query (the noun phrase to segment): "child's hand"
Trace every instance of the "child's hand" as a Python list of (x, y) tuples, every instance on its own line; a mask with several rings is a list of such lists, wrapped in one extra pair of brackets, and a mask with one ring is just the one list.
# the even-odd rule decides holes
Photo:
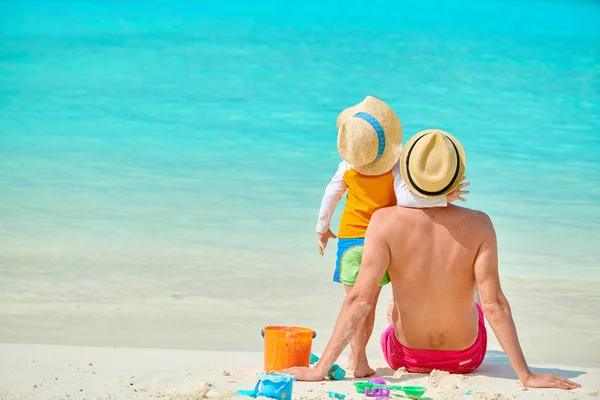
[(330, 229), (329, 230), (323, 233), (317, 233), (318, 246), (320, 255), (324, 255), (324, 251), (327, 245), (329, 239), (336, 239), (337, 237)]
[[(470, 185), (470, 182), (464, 182), (466, 183), (461, 183), (457, 188), (447, 195), (447, 202), (449, 203), (458, 200), (465, 202), (466, 202), (466, 199), (461, 195), (466, 195), (470, 193), (470, 191), (466, 190), (461, 190), (464, 188)], [(467, 178), (465, 177), (464, 176), (461, 182), (463, 182)]]

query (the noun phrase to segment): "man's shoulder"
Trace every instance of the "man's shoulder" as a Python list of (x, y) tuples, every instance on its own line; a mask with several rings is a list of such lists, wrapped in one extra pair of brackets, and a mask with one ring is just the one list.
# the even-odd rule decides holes
[(412, 209), (400, 206), (391, 206), (376, 210), (372, 216), (369, 224), (375, 224), (379, 226), (384, 226), (390, 224), (394, 225), (398, 223), (398, 221), (409, 219), (411, 218), (410, 213), (419, 209)]
[(373, 213), (369, 222), (369, 225), (381, 225), (385, 223), (394, 212), (394, 209), (399, 207), (393, 206), (391, 207), (386, 207), (378, 209)]
[(454, 206), (455, 207), (468, 212), (475, 218), (479, 220), (481, 223), (492, 224), (491, 218), (490, 217), (486, 212), (479, 210), (467, 208), (466, 207)]
[(404, 218), (413, 215), (421, 214), (426, 208), (413, 208), (397, 205), (381, 208), (375, 211), (372, 218), (388, 219), (386, 218)]
[(373, 213), (373, 218), (376, 218), (383, 219), (387, 216), (390, 216), (399, 213), (397, 212), (404, 208), (403, 207), (397, 206), (388, 206), (390, 207), (386, 207), (378, 209)]
[(432, 210), (436, 212), (455, 214), (461, 214), (466, 216), (470, 219), (482, 225), (493, 225), (490, 216), (483, 211), (473, 209), (451, 204), (446, 207), (440, 208), (439, 207), (431, 208), (419, 209), (396, 206), (382, 208), (375, 211), (372, 217), (371, 222), (383, 223), (384, 222), (400, 218), (412, 218), (413, 216), (422, 215), (425, 210)]
[(456, 205), (450, 205), (447, 207), (457, 214), (464, 214), (467, 218), (466, 217), (467, 223), (471, 223), (471, 226), (476, 226), (483, 229), (489, 230), (493, 230), (493, 223), (490, 216), (486, 212), (479, 210), (463, 207)]
[(452, 208), (463, 211), (468, 212), (475, 214), (482, 215), (487, 215), (485, 212), (480, 210), (467, 207), (453, 203), (448, 204), (448, 208)]

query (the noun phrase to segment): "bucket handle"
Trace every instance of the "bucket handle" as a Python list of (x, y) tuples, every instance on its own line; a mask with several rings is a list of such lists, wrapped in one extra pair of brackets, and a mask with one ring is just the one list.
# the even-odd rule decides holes
[[(313, 331), (313, 333), (312, 338), (315, 339), (316, 337), (316, 331)], [(264, 329), (261, 329), (261, 335), (264, 339)]]

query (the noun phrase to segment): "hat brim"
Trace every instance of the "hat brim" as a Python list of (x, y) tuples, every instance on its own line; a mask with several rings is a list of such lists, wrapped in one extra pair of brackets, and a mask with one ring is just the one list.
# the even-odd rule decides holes
[(374, 162), (363, 166), (351, 166), (359, 173), (364, 175), (375, 176), (382, 175), (390, 171), (398, 161), (402, 152), (402, 145), (401, 141), (388, 143), (384, 152), (380, 158)]
[[(459, 141), (453, 136), (447, 132), (435, 129), (429, 129), (418, 133), (409, 139), (405, 146), (400, 158), (400, 170), (402, 178), (411, 191), (419, 196), (427, 198), (433, 198), (445, 196), (457, 188), (463, 179), (466, 168), (466, 155), (463, 147)], [(459, 167), (458, 172), (453, 181), (447, 189), (442, 192), (434, 194), (425, 194), (423, 193), (415, 187), (409, 178), (407, 158), (410, 151), (418, 140), (424, 136), (436, 132), (441, 133), (452, 141), (457, 150)]]

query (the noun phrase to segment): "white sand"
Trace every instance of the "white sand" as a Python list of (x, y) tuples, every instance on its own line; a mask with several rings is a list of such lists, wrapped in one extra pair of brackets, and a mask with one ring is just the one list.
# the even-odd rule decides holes
[[(207, 398), (220, 398), (239, 397), (234, 392), (239, 389), (252, 389), (262, 368), (262, 353), (173, 350), (76, 347), (18, 344), (0, 344), (0, 398), (4, 400), (19, 399), (83, 399), (90, 400), (103, 399), (150, 399), (195, 400), (199, 399), (206, 384), (212, 385)], [(374, 363), (378, 370), (378, 375), (392, 382), (427, 385), (426, 399), (600, 399), (600, 369), (541, 365), (536, 366), (535, 372), (557, 372), (582, 384), (582, 388), (572, 392), (553, 390), (523, 390), (519, 382), (515, 380), (511, 368), (500, 354), (494, 351), (477, 373), (468, 376), (452, 375), (429, 376), (406, 374), (395, 374), (381, 362)], [(351, 378), (340, 382), (298, 383), (294, 385), (293, 398), (326, 398), (328, 390), (347, 394), (347, 399), (357, 399), (362, 397), (354, 392)], [(466, 395), (467, 390), (473, 394)]]

